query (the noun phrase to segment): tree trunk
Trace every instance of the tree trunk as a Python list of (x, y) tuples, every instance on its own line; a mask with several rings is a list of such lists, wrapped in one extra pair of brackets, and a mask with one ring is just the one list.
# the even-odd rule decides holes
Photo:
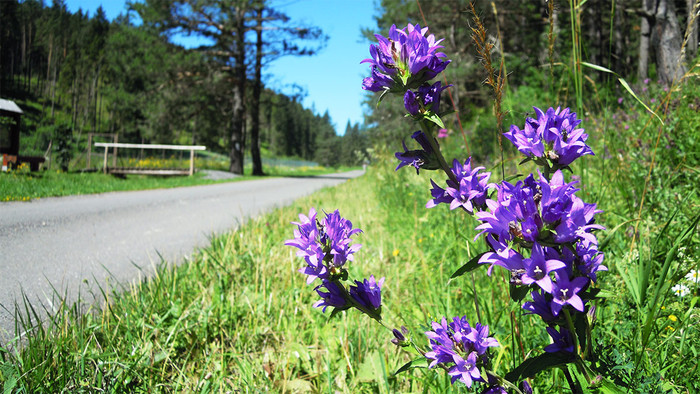
[(650, 21), (653, 10), (654, 0), (642, 0), (643, 14), (641, 18), (640, 33), (639, 62), (638, 63), (638, 78), (642, 80), (648, 77), (648, 66), (650, 45), (651, 27), (651, 21)]
[(686, 59), (690, 64), (694, 60), (697, 54), (698, 46), (698, 23), (696, 15), (700, 10), (700, 1), (696, 0), (686, 0), (687, 13), (688, 17), (688, 40), (686, 46)]
[(261, 76), (263, 51), (262, 30), (263, 19), (262, 18), (263, 9), (258, 7), (256, 16), (257, 28), (256, 34), (257, 38), (256, 45), (255, 76), (251, 106), (251, 137), (250, 146), (253, 165), (253, 175), (264, 175), (260, 153), (259, 139), (260, 121), (259, 117), (261, 89), (262, 87)]
[(234, 45), (234, 58), (235, 62), (234, 71), (234, 78), (236, 79), (233, 91), (233, 102), (231, 139), (230, 166), (229, 171), (235, 174), (243, 175), (244, 166), (244, 140), (243, 131), (245, 111), (245, 90), (246, 80), (245, 49), (245, 18), (244, 11), (240, 8), (236, 10), (236, 35)]
[(678, 80), (683, 76), (686, 70), (682, 63), (681, 54), (682, 36), (673, 1), (665, 0), (656, 0), (655, 22), (652, 28), (651, 43), (655, 53), (655, 59), (658, 79), (665, 85), (669, 85)]

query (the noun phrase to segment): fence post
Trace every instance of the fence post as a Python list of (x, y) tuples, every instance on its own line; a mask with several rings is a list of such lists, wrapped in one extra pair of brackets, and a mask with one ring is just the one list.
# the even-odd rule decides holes
[(104, 156), (103, 169), (103, 173), (107, 174), (107, 166), (108, 150), (108, 146), (105, 146)]
[(91, 165), (91, 153), (92, 141), (93, 133), (89, 133), (88, 136), (87, 156), (86, 159), (86, 169), (89, 169)]
[(194, 149), (193, 149), (191, 150), (190, 151), (190, 166), (189, 175), (192, 176), (194, 172)]

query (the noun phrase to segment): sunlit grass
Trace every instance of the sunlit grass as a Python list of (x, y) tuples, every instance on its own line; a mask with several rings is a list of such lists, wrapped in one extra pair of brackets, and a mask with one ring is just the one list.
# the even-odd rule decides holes
[[(48, 170), (36, 172), (29, 172), (27, 168), (22, 167), (8, 172), (0, 172), (0, 202), (7, 201), (27, 201), (39, 198), (121, 191), (139, 190), (202, 185), (224, 182), (247, 180), (261, 178), (248, 175), (252, 172), (250, 168), (245, 169), (245, 175), (223, 180), (217, 180), (207, 179), (206, 174), (200, 171), (191, 176), (176, 176), (166, 177), (139, 175), (129, 175), (121, 178), (97, 172), (67, 173), (55, 170)], [(264, 167), (267, 176), (307, 176), (320, 175), (351, 170), (349, 167), (335, 168), (327, 168), (319, 166), (303, 166), (299, 167), (283, 166)], [(153, 159), (131, 163), (152, 165), (153, 167), (142, 166), (142, 168), (168, 168), (169, 162)], [(170, 168), (184, 168), (179, 162), (178, 164)]]

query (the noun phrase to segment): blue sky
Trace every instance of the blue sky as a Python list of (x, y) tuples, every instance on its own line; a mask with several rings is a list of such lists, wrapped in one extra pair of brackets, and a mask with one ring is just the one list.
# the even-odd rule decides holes
[[(273, 3), (273, 7), (287, 14), (293, 20), (320, 27), (329, 38), (328, 46), (319, 54), (311, 57), (289, 57), (278, 59), (264, 70), (267, 86), (284, 92), (291, 84), (297, 84), (306, 90), (307, 96), (303, 103), (305, 107), (314, 109), (321, 116), (327, 109), (340, 135), (344, 133), (347, 122), (362, 123), (362, 100), (365, 95), (361, 87), (362, 78), (369, 74), (369, 66), (359, 62), (369, 56), (369, 44), (361, 39), (360, 30), (363, 26), (373, 28), (375, 11), (374, 0), (279, 0)], [(66, 4), (71, 12), (76, 12), (79, 8), (92, 15), (101, 4), (109, 20), (126, 11), (125, 0), (67, 0)]]

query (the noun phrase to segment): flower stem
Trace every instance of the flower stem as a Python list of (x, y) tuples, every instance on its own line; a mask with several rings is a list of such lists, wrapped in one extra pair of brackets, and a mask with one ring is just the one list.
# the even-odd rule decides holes
[(436, 139), (433, 134), (429, 123), (427, 123), (425, 119), (421, 119), (420, 122), (421, 127), (426, 135), (428, 136), (428, 141), (435, 154), (439, 164), (441, 168), (449, 178), (453, 182), (458, 185), (457, 179), (455, 175), (447, 164), (443, 155), (442, 154)]
[(579, 382), (574, 381), (569, 371), (567, 366), (560, 367), (563, 371), (569, 385), (572, 391), (572, 393), (583, 393), (583, 389), (582, 388), (578, 383)]
[(572, 339), (574, 348), (574, 352), (576, 356), (577, 360), (579, 357), (579, 352), (580, 354), (579, 348), (578, 337), (577, 337), (575, 328), (570, 313), (567, 309), (563, 309), (566, 320), (568, 329)]

